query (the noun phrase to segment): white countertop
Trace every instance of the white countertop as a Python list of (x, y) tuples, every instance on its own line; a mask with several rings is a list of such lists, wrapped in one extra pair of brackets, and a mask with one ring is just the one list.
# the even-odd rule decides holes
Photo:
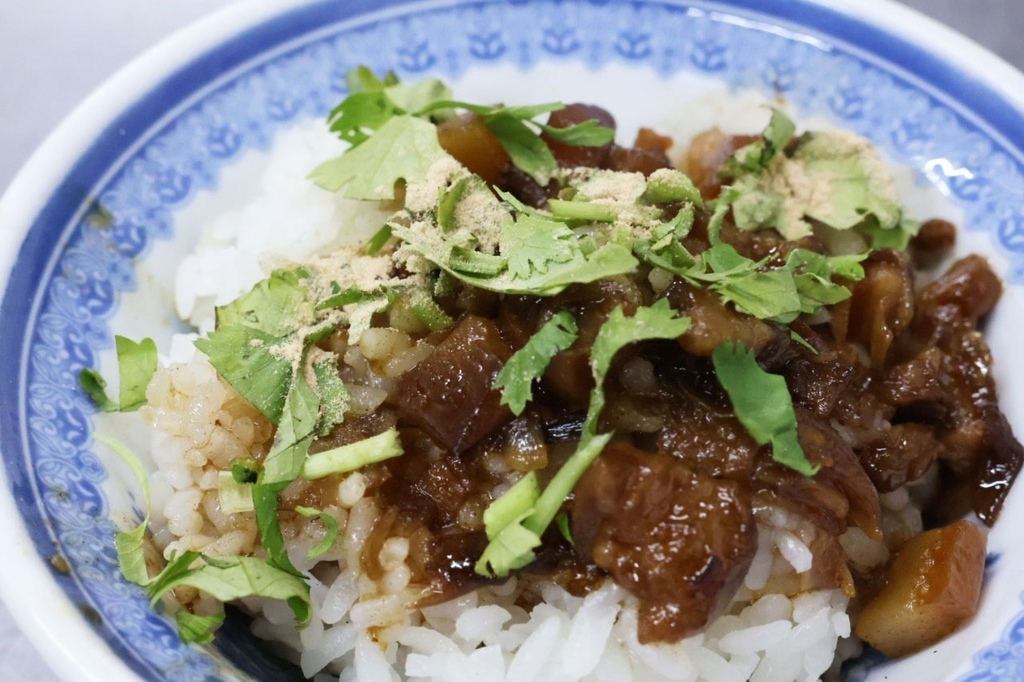
[[(0, 189), (5, 188), (34, 149), (71, 109), (114, 71), (153, 44), (199, 18), (230, 4), (231, 0), (9, 0), (0, 0)], [(966, 34), (1024, 70), (1024, 42), (1019, 38), (1024, 25), (1024, 0), (904, 0), (909, 4)], [(0, 603), (0, 678), (7, 680), (32, 680), (36, 682), (56, 682), (57, 678), (23, 636), (5, 608)]]

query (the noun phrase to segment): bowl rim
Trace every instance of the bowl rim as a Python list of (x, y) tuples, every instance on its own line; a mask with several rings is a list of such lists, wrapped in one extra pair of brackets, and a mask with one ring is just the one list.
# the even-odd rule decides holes
[[(118, 70), (69, 113), (36, 150), (0, 196), (0, 291), (5, 297), (10, 275), (31, 226), (48, 200), (77, 161), (89, 150), (93, 140), (124, 111), (190, 62), (228, 40), (298, 8), (327, 3), (332, 0), (238, 0), (171, 34)], [(58, 584), (53, 567), (39, 554), (22, 521), (6, 468), (0, 465), (0, 545), (7, 555), (0, 565), (0, 595), (15, 622), (54, 672), (61, 678), (101, 682), (142, 679), (102, 638)], [(935, 68), (947, 66), (961, 88), (980, 88), (997, 96), (999, 113), (1024, 119), (1024, 74), (980, 44), (916, 10), (891, 0), (779, 0), (779, 5), (824, 9), (834, 23), (854, 19), (879, 31), (872, 40), (904, 44), (931, 56), (927, 63)], [(765, 8), (756, 0), (713, 0), (705, 5), (763, 14)], [(384, 0), (376, 9), (392, 7), (458, 5), (464, 1), (421, 2), (417, 0)], [(684, 0), (662, 0), (664, 4), (686, 4)], [(775, 9), (780, 14), (795, 16), (791, 10)], [(856, 40), (842, 38), (853, 47), (861, 46)], [(834, 24), (814, 29), (836, 28)]]

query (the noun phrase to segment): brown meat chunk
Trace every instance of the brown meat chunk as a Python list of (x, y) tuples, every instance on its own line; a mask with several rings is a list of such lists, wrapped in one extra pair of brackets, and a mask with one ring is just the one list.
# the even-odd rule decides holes
[(957, 333), (950, 339), (947, 350), (943, 357), (942, 382), (944, 393), (944, 403), (947, 407), (946, 428), (942, 435), (944, 446), (943, 461), (958, 473), (965, 473), (976, 467), (976, 461), (985, 443), (986, 436), (985, 425), (987, 413), (998, 409), (994, 382), (990, 373), (992, 358), (987, 345), (979, 332), (967, 330)]
[(433, 439), (453, 453), (463, 453), (513, 417), (508, 408), (500, 404), (500, 392), (492, 388), (495, 377), (510, 357), (511, 350), (492, 321), (474, 316), (465, 316), (449, 335), (430, 355), (402, 377), (399, 384), (398, 407), (403, 419), (427, 432)]
[[(612, 143), (597, 147), (571, 145), (559, 142), (546, 133), (542, 133), (541, 137), (554, 155), (560, 166), (568, 168), (579, 167), (590, 167), (595, 168), (604, 166), (612, 147)], [(598, 106), (578, 103), (573, 103), (560, 110), (551, 113), (547, 124), (554, 128), (566, 128), (590, 120), (595, 120), (601, 125), (614, 130), (616, 126), (615, 120), (609, 112)]]
[(917, 304), (920, 309), (918, 316), (919, 320), (937, 322), (935, 314), (939, 309), (949, 306), (954, 307), (961, 318), (975, 327), (979, 319), (989, 314), (1001, 296), (1002, 284), (985, 258), (975, 255), (970, 255), (955, 262), (943, 276), (923, 288), (918, 296)]
[(1014, 435), (1005, 415), (994, 407), (986, 414), (986, 441), (982, 456), (975, 476), (976, 482), (972, 492), (972, 509), (982, 522), (991, 527), (995, 522), (1001, 510), (1006, 497), (1024, 462), (1024, 449)]
[(782, 372), (786, 378), (788, 387), (794, 400), (810, 410), (819, 418), (824, 418), (832, 413), (842, 394), (848, 389), (858, 372), (858, 368), (835, 354), (820, 354), (801, 353), (795, 360), (787, 364)]
[(947, 396), (944, 381), (943, 365), (946, 359), (944, 352), (932, 346), (906, 362), (888, 368), (877, 386), (876, 395), (883, 401), (898, 408), (922, 407), (932, 413), (945, 414), (945, 407), (934, 407), (944, 402)]
[[(573, 285), (557, 296), (545, 300), (537, 322), (541, 323), (559, 311), (566, 310), (572, 313), (578, 324), (578, 337), (572, 346), (554, 356), (543, 377), (545, 385), (572, 408), (584, 408), (587, 404), (593, 381), (590, 365), (590, 355), (593, 342), (600, 328), (614, 309), (621, 306), (625, 315), (630, 316), (643, 302), (641, 291), (631, 279), (618, 277), (581, 285)], [(622, 354), (618, 361), (627, 356)]]
[(450, 154), (472, 172), (478, 175), (489, 184), (498, 183), (510, 158), (496, 135), (487, 127), (483, 119), (477, 114), (468, 113), (446, 119), (437, 125), (438, 140), (442, 148)]
[(910, 248), (916, 251), (929, 252), (934, 252), (947, 250), (955, 246), (957, 227), (948, 221), (936, 218), (925, 221), (919, 229), (918, 234), (913, 237), (910, 243)]
[(871, 538), (881, 539), (880, 523), (881, 509), (877, 491), (861, 465), (850, 445), (828, 425), (815, 419), (807, 410), (797, 407), (798, 431), (800, 444), (810, 462), (820, 468), (813, 477), (807, 477), (767, 457), (761, 458), (754, 475), (754, 487), (762, 497), (792, 509), (832, 535), (840, 536), (851, 522), (858, 526)]
[(695, 287), (677, 279), (670, 286), (667, 295), (672, 306), (690, 318), (691, 326), (687, 333), (679, 338), (679, 343), (687, 352), (700, 357), (709, 357), (716, 347), (729, 340), (741, 342), (748, 348), (758, 351), (775, 338), (778, 333), (771, 325), (759, 319), (740, 313), (725, 305), (711, 292)]
[(705, 199), (717, 197), (721, 189), (721, 182), (718, 176), (718, 169), (724, 161), (738, 149), (760, 138), (755, 135), (729, 136), (716, 127), (696, 135), (681, 163), (681, 170), (689, 176), (700, 190)]
[(624, 172), (638, 172), (648, 177), (658, 169), (671, 167), (671, 163), (663, 151), (635, 148), (627, 148), (614, 145), (609, 153), (605, 166), (609, 170)]
[(434, 534), (417, 550), (424, 556), (423, 567), (428, 583), (427, 594), (416, 603), (418, 607), (441, 603), (454, 598), (485, 585), (499, 583), (500, 579), (488, 578), (475, 572), (475, 565), (488, 543), (486, 535), (483, 531), (467, 531), (457, 528), (446, 528)]
[(860, 450), (858, 454), (865, 471), (880, 493), (889, 492), (921, 477), (934, 462), (942, 450), (942, 445), (938, 441), (931, 427), (916, 423), (905, 423), (896, 425), (881, 433), (879, 437)]
[(884, 368), (890, 350), (897, 338), (909, 325), (914, 315), (913, 280), (908, 257), (902, 253), (886, 249), (873, 252), (864, 263), (865, 277), (853, 285), (851, 298), (833, 307), (833, 333), (837, 339), (854, 341), (863, 344), (869, 351), (874, 368)]
[(749, 480), (755, 466), (760, 448), (731, 411), (716, 409), (684, 391), (665, 398), (670, 408), (663, 427), (658, 433), (655, 442), (658, 450), (669, 454), (683, 461), (694, 470), (711, 476), (738, 481)]
[(707, 625), (726, 605), (745, 574), (756, 551), (756, 528), (750, 504), (740, 485), (697, 473), (684, 463), (668, 455), (647, 453), (623, 443), (610, 444), (577, 485), (572, 513), (572, 532), (580, 553), (611, 573), (617, 582), (639, 598), (639, 637), (641, 642), (675, 641)]

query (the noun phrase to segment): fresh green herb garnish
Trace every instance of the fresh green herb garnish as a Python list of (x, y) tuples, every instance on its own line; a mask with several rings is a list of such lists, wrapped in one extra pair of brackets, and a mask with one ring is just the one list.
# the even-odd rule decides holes
[(323, 163), (312, 172), (311, 179), (328, 191), (336, 192), (343, 189), (346, 197), (354, 199), (375, 200), (394, 199), (394, 186), (400, 181), (411, 182), (422, 180), (431, 166), (446, 155), (438, 140), (435, 126), (429, 122), (411, 115), (392, 116), (365, 142), (348, 150), (341, 156)]
[[(678, 316), (665, 298), (650, 306), (638, 308), (632, 317), (625, 316), (621, 308), (615, 308), (594, 339), (590, 363), (595, 386), (591, 393), (580, 445), (554, 476), (542, 493), (533, 500), (528, 510), (520, 510), (525, 494), (518, 491), (516, 503), (508, 506), (516, 511), (518, 519), (504, 524), (490, 539), (487, 549), (475, 568), (478, 574), (503, 576), (533, 560), (533, 549), (539, 546), (541, 536), (557, 515), (565, 499), (611, 438), (611, 433), (597, 434), (598, 420), (605, 404), (604, 380), (618, 351), (631, 343), (654, 339), (674, 339), (687, 332), (690, 326), (689, 318)], [(512, 514), (503, 512), (502, 519), (507, 519)], [(504, 496), (491, 505), (502, 503)]]
[(865, 229), (886, 231), (899, 228), (902, 214), (893, 186), (891, 175), (875, 149), (864, 139), (845, 133), (822, 132), (805, 134), (795, 140), (785, 154), (779, 153), (792, 142), (795, 129), (793, 123), (778, 110), (773, 110), (772, 118), (761, 139), (737, 151), (723, 166), (723, 175), (731, 179), (731, 205), (734, 221), (739, 228), (749, 230), (774, 228), (787, 239), (795, 240), (813, 233), (809, 218), (836, 229)]
[(181, 641), (186, 644), (194, 643), (199, 644), (210, 644), (214, 638), (214, 631), (223, 623), (226, 614), (222, 611), (219, 613), (207, 616), (198, 616), (184, 609), (179, 609), (175, 614), (175, 619)]
[(259, 463), (255, 458), (250, 457), (234, 459), (231, 463), (231, 474), (233, 479), (239, 484), (246, 483), (255, 483), (257, 479), (259, 470)]
[(157, 351), (155, 343), (152, 339), (146, 338), (137, 343), (123, 336), (115, 336), (115, 346), (118, 360), (119, 382), (119, 402), (115, 403), (106, 394), (106, 382), (99, 373), (92, 369), (83, 369), (79, 375), (79, 383), (99, 409), (108, 412), (126, 412), (136, 410), (146, 403), (146, 388), (157, 368)]
[(303, 479), (313, 480), (333, 474), (346, 473), (374, 463), (402, 455), (403, 450), (397, 429), (391, 429), (374, 436), (356, 442), (313, 454), (305, 458), (301, 471)]
[(539, 535), (523, 526), (523, 522), (533, 511), (541, 492), (535, 473), (530, 471), (503, 494), (491, 503), (485, 511), (483, 519), (489, 543), (475, 565), (475, 571), (482, 575), (506, 575), (510, 571), (525, 566), (533, 560), (533, 550), (541, 544)]
[(294, 511), (307, 518), (318, 518), (324, 525), (326, 531), (323, 539), (308, 550), (307, 556), (310, 560), (316, 558), (324, 554), (331, 549), (337, 539), (339, 528), (337, 520), (327, 512), (304, 506), (296, 506)]
[(309, 586), (303, 578), (281, 570), (270, 565), (263, 559), (245, 556), (213, 557), (190, 551), (174, 557), (169, 563), (163, 574), (146, 586), (146, 591), (154, 605), (167, 593), (181, 586), (188, 586), (198, 589), (223, 602), (253, 596), (259, 596), (286, 601), (291, 608), (301, 628), (309, 622), (310, 612)]
[(561, 511), (556, 515), (555, 522), (559, 531), (563, 538), (572, 545), (576, 545), (571, 533), (569, 516), (567, 512)]
[(719, 295), (723, 301), (733, 304), (739, 311), (761, 319), (785, 323), (791, 322), (802, 313), (814, 313), (822, 306), (845, 300), (851, 295), (847, 287), (832, 281), (833, 276), (854, 280), (862, 279), (864, 273), (859, 264), (868, 254), (829, 257), (804, 249), (795, 249), (783, 264), (769, 266), (769, 258), (756, 261), (742, 255), (731, 245), (722, 241), (718, 233), (727, 205), (720, 203), (709, 227), (711, 246), (699, 255), (690, 254), (681, 243), (692, 222), (688, 216), (681, 224), (665, 223), (651, 233), (650, 237), (635, 241), (634, 251), (641, 260), (680, 277), (697, 286), (705, 287)]
[(273, 423), (279, 423), (292, 378), (291, 363), (275, 355), (271, 348), (281, 343), (281, 339), (248, 326), (221, 326), (204, 338), (195, 340), (195, 346), (206, 355), (219, 374)]
[(459, 101), (438, 101), (422, 110), (420, 114), (440, 110), (462, 109), (477, 114), (492, 133), (496, 136), (514, 164), (542, 185), (546, 184), (558, 167), (557, 161), (545, 142), (539, 136), (541, 132), (562, 143), (577, 146), (603, 146), (614, 139), (614, 131), (601, 125), (595, 120), (589, 120), (564, 128), (556, 128), (532, 121), (535, 117), (563, 109), (564, 105), (558, 102), (535, 105), (510, 107), (482, 105)]
[[(505, 216), (496, 228), (497, 253), (488, 253), (478, 250), (478, 237), (471, 232), (459, 230), (449, 236), (436, 229), (430, 231), (416, 230), (396, 222), (391, 223), (393, 235), (405, 243), (406, 248), (418, 254), (450, 276), (476, 287), (501, 293), (549, 296), (557, 294), (571, 284), (592, 282), (604, 278), (632, 272), (637, 264), (628, 247), (613, 241), (598, 245), (583, 239), (569, 228), (565, 223), (531, 209), (521, 209), (514, 205), (504, 209)], [(467, 200), (469, 191), (490, 191), (482, 188), (460, 190), (460, 200)], [(438, 202), (445, 202), (445, 194), (441, 194)]]
[(770, 120), (762, 134), (761, 138), (739, 149), (723, 163), (719, 171), (720, 175), (727, 178), (734, 178), (748, 173), (759, 174), (763, 172), (771, 160), (786, 147), (795, 134), (796, 126), (789, 118), (778, 109), (773, 107)]
[[(181, 585), (191, 585), (224, 602), (248, 596), (262, 596), (287, 600), (302, 627), (309, 620), (309, 586), (300, 575), (275, 568), (262, 559), (251, 557), (225, 557), (214, 559), (195, 552), (187, 552), (173, 557), (159, 574), (150, 578), (145, 562), (144, 541), (150, 517), (150, 494), (147, 474), (139, 458), (124, 444), (96, 433), (94, 438), (108, 447), (127, 464), (139, 482), (142, 491), (145, 513), (143, 521), (130, 531), (119, 531), (114, 539), (120, 570), (127, 580), (144, 588), (154, 605), (168, 592)], [(186, 641), (204, 642), (209, 640), (213, 629), (222, 622), (223, 616), (197, 617), (189, 614), (177, 618), (180, 636)]]
[(294, 576), (301, 576), (300, 572), (295, 568), (287, 554), (284, 538), (279, 521), (279, 496), (289, 482), (269, 484), (258, 479), (252, 488), (252, 497), (261, 543), (268, 555), (267, 563), (280, 570)]
[(290, 482), (300, 475), (307, 453), (317, 431), (320, 402), (319, 397), (308, 384), (301, 373), (297, 373), (288, 393), (272, 446), (263, 463), (262, 475), (257, 484), (273, 484)]
[(578, 332), (574, 318), (568, 311), (562, 311), (551, 318), (532, 336), (522, 348), (515, 352), (496, 377), (494, 387), (502, 391), (501, 404), (508, 405), (515, 415), (520, 415), (528, 402), (532, 399), (532, 382), (541, 377), (555, 355), (568, 348), (575, 342)]
[(766, 372), (758, 365), (754, 353), (739, 343), (727, 342), (715, 348), (712, 354), (712, 361), (719, 381), (728, 395), (737, 417), (759, 445), (771, 444), (773, 459), (807, 476), (813, 476), (819, 468), (809, 462), (799, 443), (796, 416), (791, 397), (784, 377)]
[(151, 499), (147, 472), (136, 454), (123, 443), (95, 432), (94, 439), (107, 447), (125, 462), (139, 483), (142, 492), (144, 512), (144, 519), (130, 531), (118, 531), (115, 537), (115, 548), (121, 573), (128, 581), (138, 585), (146, 585), (150, 580), (145, 562), (144, 543), (145, 535), (150, 521)]
[(453, 326), (455, 322), (434, 300), (428, 291), (423, 289), (414, 289), (409, 294), (409, 304), (413, 313), (419, 321), (431, 331), (439, 331)]
[(225, 514), (230, 514), (254, 511), (254, 506), (252, 496), (252, 483), (240, 482), (236, 481), (231, 471), (221, 471), (218, 475), (218, 500), (221, 511)]
[(920, 222), (903, 218), (896, 227), (885, 229), (870, 222), (858, 227), (859, 231), (871, 240), (871, 250), (889, 248), (902, 251), (907, 249), (911, 240), (917, 235), (921, 227)]
[(480, 105), (452, 100), (450, 91), (441, 81), (426, 79), (410, 85), (401, 82), (391, 73), (382, 81), (362, 66), (349, 76), (350, 95), (328, 116), (331, 130), (353, 145), (342, 156), (326, 162), (313, 171), (311, 178), (330, 192), (344, 189), (345, 196), (356, 199), (390, 199), (394, 197), (394, 186), (398, 181), (415, 182), (423, 179), (431, 165), (445, 154), (438, 141), (433, 120), (446, 118), (459, 109), (476, 113), (498, 139), (514, 164), (545, 185), (559, 165), (540, 135), (542, 131), (562, 143), (580, 146), (602, 146), (612, 141), (615, 132), (590, 120), (560, 130), (532, 121), (536, 116), (565, 108), (561, 103), (514, 107)]

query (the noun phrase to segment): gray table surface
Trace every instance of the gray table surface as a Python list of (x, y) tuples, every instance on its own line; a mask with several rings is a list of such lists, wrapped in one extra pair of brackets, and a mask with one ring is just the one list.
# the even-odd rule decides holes
[[(5, 188), (34, 149), (71, 109), (114, 71), (153, 44), (199, 18), (230, 4), (231, 0), (44, 0), (0, 0), (0, 188)], [(1024, 71), (1024, 0), (904, 0), (908, 4), (964, 33)], [(0, 679), (56, 682), (57, 678), (23, 636), (5, 608), (0, 603)]]

